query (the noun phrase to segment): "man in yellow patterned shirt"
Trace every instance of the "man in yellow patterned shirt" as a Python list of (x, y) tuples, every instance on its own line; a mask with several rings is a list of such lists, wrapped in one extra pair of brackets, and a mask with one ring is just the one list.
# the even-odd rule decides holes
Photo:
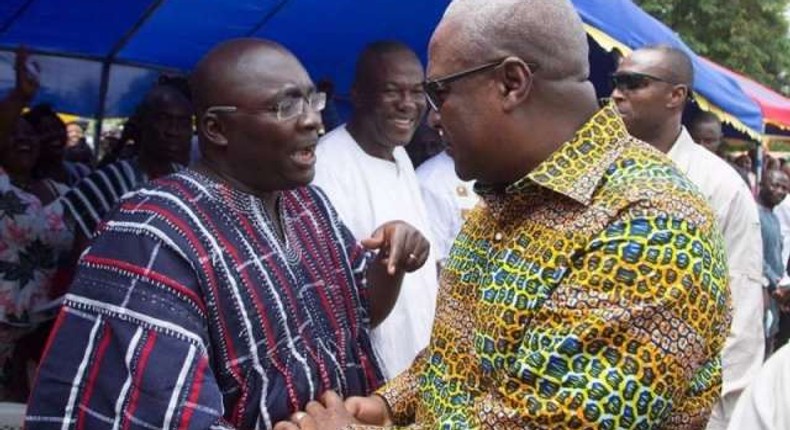
[(442, 276), (431, 342), (409, 369), (370, 397), (341, 400), (331, 392), (275, 429), (313, 429), (396, 425), (448, 429), (482, 428), (501, 429), (702, 429), (721, 388), (720, 352), (728, 331), (730, 318), (726, 260), (712, 214), (703, 197), (663, 154), (630, 136), (613, 106), (598, 109), (594, 90), (588, 79), (587, 41), (579, 18), (568, 0), (454, 0), (430, 40), (426, 95), (452, 153), (459, 178), (477, 180), (482, 203), (472, 212), (453, 245)]

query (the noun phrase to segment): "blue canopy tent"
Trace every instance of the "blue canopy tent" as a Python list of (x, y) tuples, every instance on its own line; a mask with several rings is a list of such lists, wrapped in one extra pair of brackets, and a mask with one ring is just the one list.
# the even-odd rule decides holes
[(12, 53), (19, 45), (27, 45), (42, 69), (42, 87), (36, 102), (49, 102), (62, 112), (89, 117), (125, 116), (131, 113), (145, 91), (161, 73), (187, 73), (204, 53), (220, 41), (231, 38), (250, 36), (276, 39), (301, 58), (314, 79), (329, 77), (341, 92), (349, 87), (357, 54), (367, 42), (379, 39), (398, 39), (412, 46), (423, 56), (431, 33), (449, 1), (420, 1), (378, 0), (367, 2), (347, 0), (82, 0), (73, 3), (62, 0), (4, 0), (0, 5), (0, 95), (10, 89), (13, 80)]
[[(349, 87), (357, 54), (366, 43), (379, 39), (398, 39), (410, 45), (424, 58), (429, 36), (450, 0), (407, 1), (403, 0), (189, 0), (82, 0), (75, 2), (60, 0), (4, 0), (0, 5), (0, 93), (6, 92), (12, 84), (11, 51), (21, 44), (29, 46), (42, 70), (42, 89), (36, 102), (49, 102), (61, 111), (89, 117), (124, 116), (132, 112), (143, 93), (162, 72), (187, 73), (206, 51), (220, 41), (235, 37), (251, 36), (275, 39), (294, 51), (315, 79), (330, 78), (342, 94)], [(688, 51), (679, 38), (628, 0), (573, 0), (587, 26), (588, 31), (600, 44), (630, 48), (653, 43), (670, 43)], [(732, 124), (755, 136), (763, 131), (760, 110), (733, 81), (694, 58), (698, 72), (695, 87), (706, 107), (717, 111)]]

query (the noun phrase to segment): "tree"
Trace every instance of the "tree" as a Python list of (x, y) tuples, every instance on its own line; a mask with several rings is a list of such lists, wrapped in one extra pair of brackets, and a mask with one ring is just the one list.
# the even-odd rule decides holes
[(790, 4), (790, 0), (635, 0), (643, 9), (677, 32), (695, 52), (748, 76), (786, 95), (790, 95), (790, 39), (787, 19), (785, 14)]

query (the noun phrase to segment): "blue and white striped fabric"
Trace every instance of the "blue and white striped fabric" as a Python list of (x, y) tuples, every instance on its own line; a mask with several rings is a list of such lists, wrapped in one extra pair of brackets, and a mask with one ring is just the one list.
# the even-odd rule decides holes
[(284, 238), (280, 240), (260, 200), (188, 170), (152, 182), (123, 199), (111, 216), (100, 224), (93, 243), (81, 259), (79, 269), (44, 356), (26, 418), (27, 429), (77, 429), (132, 428), (147, 429), (270, 428), (329, 389), (345, 395), (366, 395), (379, 386), (382, 377), (370, 343), (365, 279), (368, 256), (339, 219), (325, 196), (317, 188), (305, 187), (283, 192), (279, 200)]
[(81, 233), (87, 238), (91, 238), (98, 225), (107, 214), (112, 210), (123, 195), (134, 190), (147, 181), (146, 175), (138, 167), (136, 161), (130, 160), (121, 160), (95, 171), (77, 182), (61, 199), (67, 214), (73, 221)]

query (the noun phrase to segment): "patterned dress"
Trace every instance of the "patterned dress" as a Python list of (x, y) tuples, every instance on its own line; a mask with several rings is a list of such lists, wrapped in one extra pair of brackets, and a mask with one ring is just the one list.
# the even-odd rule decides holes
[(354, 240), (319, 189), (308, 187), (283, 192), (278, 203), (286, 239), (279, 239), (258, 198), (239, 192), (189, 169), (150, 183), (122, 200), (118, 208), (99, 227), (95, 239), (81, 259), (77, 275), (56, 325), (33, 392), (27, 416), (27, 429), (82, 428), (153, 428), (157, 429), (270, 428), (330, 388), (347, 395), (366, 395), (380, 385), (381, 375), (371, 349), (364, 274), (368, 259), (362, 247)]
[(53, 318), (51, 287), (60, 259), (70, 251), (73, 235), (64, 223), (62, 205), (53, 204), (43, 207), (37, 197), (12, 185), (7, 174), (0, 169), (0, 400), (8, 399), (11, 394), (8, 389), (14, 382), (11, 374), (10, 361), (16, 342), (43, 322)]
[(409, 370), (380, 390), (399, 424), (417, 423), (427, 428), (556, 429), (702, 429), (721, 388), (720, 352), (728, 332), (730, 311), (725, 253), (711, 211), (695, 187), (661, 154), (648, 145), (630, 137), (615, 110), (606, 106), (578, 131), (577, 135), (521, 180), (503, 189), (477, 187), (484, 201), (472, 213), (453, 246), (442, 277), (432, 341)]

